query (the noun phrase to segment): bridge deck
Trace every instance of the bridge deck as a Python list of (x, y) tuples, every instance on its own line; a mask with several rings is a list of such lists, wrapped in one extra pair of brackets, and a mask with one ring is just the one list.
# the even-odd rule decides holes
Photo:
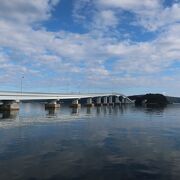
[(18, 101), (25, 100), (45, 100), (68, 99), (77, 99), (88, 98), (92, 97), (92, 98), (96, 97), (113, 96), (122, 96), (128, 98), (125, 95), (117, 93), (68, 93), (70, 94), (62, 93), (30, 93), (22, 92), (24, 93), (16, 92), (0, 92), (0, 100), (20, 100)]

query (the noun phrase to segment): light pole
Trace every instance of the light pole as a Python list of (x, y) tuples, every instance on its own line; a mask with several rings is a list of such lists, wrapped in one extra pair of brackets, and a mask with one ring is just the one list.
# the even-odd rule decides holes
[(21, 93), (22, 95), (23, 85), (22, 87), (23, 83), (24, 76), (22, 76), (21, 79)]

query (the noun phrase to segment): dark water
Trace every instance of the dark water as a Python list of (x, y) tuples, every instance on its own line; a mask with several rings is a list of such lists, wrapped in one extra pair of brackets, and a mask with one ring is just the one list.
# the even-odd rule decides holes
[(32, 104), (22, 104), (20, 112), (8, 112), (0, 113), (0, 180), (28, 180), (73, 179), (82, 180), (91, 179), (96, 180), (137, 179), (153, 180), (180, 179), (180, 105), (171, 105), (163, 109), (155, 109), (137, 108), (133, 106), (92, 108), (93, 109), (83, 108), (79, 110), (73, 110), (67, 107), (63, 107), (56, 111), (45, 111), (44, 106), (38, 103)]

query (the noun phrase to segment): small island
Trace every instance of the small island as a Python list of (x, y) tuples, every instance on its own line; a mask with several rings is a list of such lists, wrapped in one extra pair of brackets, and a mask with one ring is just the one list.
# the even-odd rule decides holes
[(130, 96), (129, 98), (135, 101), (135, 104), (139, 106), (145, 105), (150, 106), (167, 106), (165, 105), (169, 104), (169, 102), (166, 97), (167, 96), (165, 96), (161, 94), (147, 94), (145, 95), (140, 95)]

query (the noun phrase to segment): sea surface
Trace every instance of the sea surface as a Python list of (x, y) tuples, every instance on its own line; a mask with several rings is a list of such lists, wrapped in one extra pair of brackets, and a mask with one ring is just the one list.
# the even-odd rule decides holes
[(0, 180), (67, 180), (71, 179), (76, 180), (139, 180), (176, 180), (180, 179), (180, 105), (170, 105), (165, 108), (154, 108), (136, 107), (133, 105), (109, 107), (99, 107), (89, 108), (83, 107), (80, 109), (72, 109), (64, 105), (60, 109), (54, 110), (45, 110), (44, 104), (38, 103), (22, 103), (20, 111), (6, 112), (0, 112)]

